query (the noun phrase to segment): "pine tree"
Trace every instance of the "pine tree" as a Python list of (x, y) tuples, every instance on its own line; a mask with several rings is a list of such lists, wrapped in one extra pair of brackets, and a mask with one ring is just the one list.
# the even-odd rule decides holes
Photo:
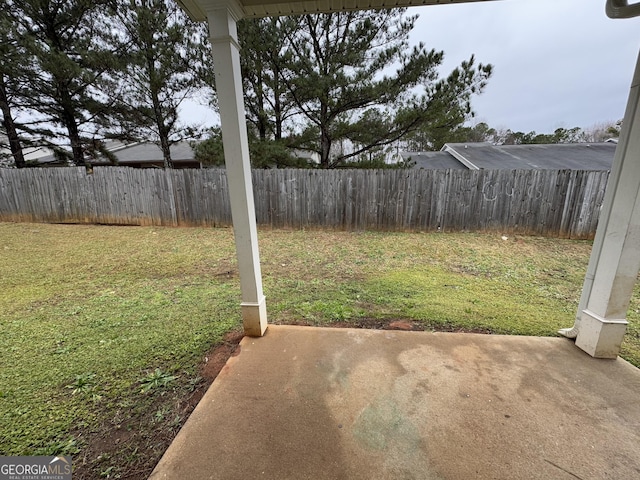
[(25, 59), (20, 53), (7, 9), (1, 9), (0, 14), (0, 111), (2, 115), (2, 126), (7, 139), (7, 145), (0, 145), (9, 148), (16, 167), (23, 168), (26, 164), (23, 153), (21, 139), (19, 135), (15, 117), (15, 110), (17, 106), (15, 95), (19, 88), (20, 81), (24, 79), (22, 66)]
[(444, 53), (428, 49), (422, 44), (409, 48), (408, 38), (418, 16), (405, 16), (406, 8), (394, 10), (350, 12), (321, 15), (306, 15), (301, 18), (301, 29), (289, 34), (289, 47), (294, 53), (293, 61), (289, 63), (286, 77), (289, 89), (301, 114), (307, 119), (307, 126), (298, 138), (298, 146), (318, 152), (322, 168), (334, 167), (363, 158), (369, 162), (372, 154), (381, 155), (384, 148), (430, 122), (439, 121), (438, 115), (447, 115), (450, 109), (461, 102), (451, 95), (469, 88), (476, 92), (482, 89), (492, 67), (480, 65), (475, 69), (472, 61), (444, 81), (438, 81), (437, 69), (443, 60)]
[(491, 65), (475, 65), (473, 57), (455, 70), (445, 80), (439, 80), (437, 71), (444, 57), (443, 51), (427, 50), (423, 43), (409, 49), (409, 35), (418, 16), (405, 16), (406, 9), (378, 11), (348, 12), (301, 16), (291, 20), (250, 20), (241, 30), (242, 54), (248, 119), (256, 128), (260, 137), (280, 138), (285, 120), (294, 117), (303, 121), (289, 122), (294, 135), (286, 139), (289, 145), (318, 153), (323, 169), (355, 162), (374, 165), (382, 162), (387, 149), (395, 142), (423, 129), (441, 132), (457, 128), (471, 115), (470, 96), (482, 91), (491, 73)]
[(446, 79), (436, 81), (426, 87), (427, 92), (419, 108), (424, 114), (424, 122), (405, 138), (411, 143), (420, 145), (419, 150), (439, 150), (448, 142), (462, 141), (466, 131), (463, 125), (474, 116), (471, 104), (472, 96), (482, 92), (492, 72), (492, 65), (475, 64), (475, 58), (473, 54), (468, 61), (464, 61), (448, 75)]
[(296, 113), (295, 105), (287, 89), (284, 73), (287, 63), (291, 61), (291, 52), (288, 48), (288, 37), (299, 28), (298, 19), (290, 17), (256, 19), (252, 18), (243, 19), (238, 25), (238, 35), (242, 50), (241, 60), (245, 105), (248, 120), (254, 127), (260, 140), (264, 141), (268, 139), (282, 140), (285, 122)]
[(121, 86), (118, 97), (119, 128), (115, 135), (124, 139), (144, 140), (151, 139), (158, 143), (163, 153), (165, 168), (173, 167), (169, 148), (172, 144), (194, 135), (197, 128), (193, 125), (180, 125), (179, 120), (179, 109), (184, 100), (201, 95), (211, 68), (205, 26), (191, 21), (180, 7), (172, 0), (119, 0), (113, 12), (117, 17), (121, 34), (120, 42), (128, 48), (127, 64), (120, 78)]
[(87, 152), (95, 149), (98, 126), (109, 113), (110, 99), (107, 93), (113, 90), (109, 74), (117, 65), (119, 52), (114, 46), (108, 18), (104, 16), (104, 0), (7, 0), (10, 4), (11, 18), (21, 50), (32, 67), (31, 77), (28, 83), (21, 86), (20, 97), (28, 100), (21, 105), (35, 116), (33, 123), (48, 126), (48, 140), (53, 143), (66, 143), (71, 149), (70, 160), (76, 165), (85, 165)]

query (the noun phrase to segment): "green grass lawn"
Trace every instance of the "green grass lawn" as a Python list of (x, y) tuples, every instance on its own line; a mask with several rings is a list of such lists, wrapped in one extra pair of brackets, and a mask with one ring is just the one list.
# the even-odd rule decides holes
[[(211, 347), (221, 342), (225, 334), (240, 327), (239, 288), (232, 229), (123, 227), (0, 223), (0, 455), (71, 453), (85, 478), (145, 477), (187, 415), (183, 401), (202, 385), (199, 369)], [(270, 322), (340, 325), (406, 320), (428, 329), (465, 330), (527, 335), (555, 335), (558, 329), (572, 325), (591, 246), (590, 242), (526, 237), (503, 239), (498, 235), (462, 234), (360, 233), (311, 231), (260, 231), (263, 276)], [(621, 356), (638, 366), (640, 362), (640, 292), (636, 291), (629, 314), (630, 325)]]

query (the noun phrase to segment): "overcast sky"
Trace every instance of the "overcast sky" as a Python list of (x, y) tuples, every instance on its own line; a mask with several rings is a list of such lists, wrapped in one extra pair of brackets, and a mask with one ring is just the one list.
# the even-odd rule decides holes
[[(503, 0), (495, 1), (414, 7), (408, 11), (420, 16), (411, 36), (413, 43), (423, 41), (427, 47), (446, 52), (441, 75), (445, 75), (473, 53), (479, 62), (493, 64), (495, 70), (484, 93), (472, 101), (477, 121), (484, 121), (494, 128), (509, 128), (515, 131), (549, 133), (559, 127), (571, 128), (575, 126), (587, 128), (601, 122), (614, 122), (623, 117), (634, 67), (640, 46), (640, 18), (612, 20), (604, 12), (605, 0)], [(189, 120), (209, 124), (216, 123), (216, 116), (205, 107), (197, 108), (189, 106)]]
[(623, 117), (634, 67), (640, 46), (640, 18), (610, 20), (604, 12), (605, 0), (505, 0), (497, 1), (417, 7), (411, 10), (421, 15), (411, 35), (414, 42), (423, 41), (428, 47), (445, 51), (444, 75), (473, 53), (479, 62), (494, 64), (495, 70), (484, 93), (472, 102), (478, 121), (486, 121), (490, 126), (528, 132), (549, 133), (559, 127), (590, 127), (597, 123), (617, 120)]

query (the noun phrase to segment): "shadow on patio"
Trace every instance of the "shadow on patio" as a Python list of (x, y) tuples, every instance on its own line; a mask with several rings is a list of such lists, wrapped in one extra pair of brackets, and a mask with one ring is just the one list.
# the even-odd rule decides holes
[(230, 359), (153, 472), (150, 479), (400, 479), (640, 479), (640, 371), (623, 360), (599, 360), (590, 357), (565, 339), (483, 335), (278, 326), (270, 326), (265, 337), (242, 339), (240, 354)]

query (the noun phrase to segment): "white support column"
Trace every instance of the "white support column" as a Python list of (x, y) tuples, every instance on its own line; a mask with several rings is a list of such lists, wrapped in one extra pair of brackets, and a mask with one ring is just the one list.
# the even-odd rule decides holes
[(251, 336), (262, 336), (267, 328), (267, 319), (265, 298), (263, 294), (252, 183), (246, 125), (239, 52), (236, 23), (242, 16), (241, 8), (234, 0), (217, 5), (207, 12), (214, 63), (215, 80), (220, 114), (226, 168), (240, 278), (242, 299), (241, 307), (245, 334)]
[(640, 56), (633, 79), (622, 128), (605, 196), (575, 324), (573, 328), (559, 331), (565, 336), (576, 339), (576, 345), (594, 357), (603, 358), (615, 358), (618, 354), (627, 326), (626, 315), (640, 266)]

